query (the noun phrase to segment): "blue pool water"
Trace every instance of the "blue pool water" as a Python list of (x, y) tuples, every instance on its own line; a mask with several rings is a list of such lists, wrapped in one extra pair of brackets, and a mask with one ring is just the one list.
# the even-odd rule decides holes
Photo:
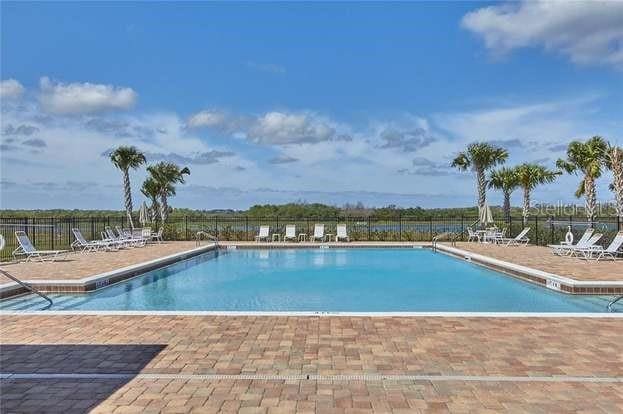
[[(216, 254), (212, 252), (154, 271), (122, 283), (88, 294), (56, 294), (51, 296), (55, 303), (51, 310), (157, 310), (216, 311), (325, 311), (378, 312), (408, 311), (517, 312), (605, 312), (609, 297), (566, 295), (548, 290), (446, 255), (425, 249), (296, 249), (252, 250), (240, 249)], [(31, 295), (0, 301), (0, 310), (35, 309), (42, 307), (42, 300)]]

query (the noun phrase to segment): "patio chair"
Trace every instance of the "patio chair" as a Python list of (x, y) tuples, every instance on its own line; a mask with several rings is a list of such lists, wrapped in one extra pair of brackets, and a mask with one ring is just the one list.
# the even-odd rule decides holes
[(64, 258), (68, 252), (67, 250), (37, 250), (32, 243), (27, 235), (24, 231), (16, 231), (15, 233), (19, 246), (12, 253), (13, 258), (17, 260), (17, 256), (26, 256), (26, 261), (33, 259), (38, 259), (44, 262), (46, 258), (50, 258), (53, 262), (61, 256)]
[(564, 255), (568, 254), (571, 250), (571, 248), (579, 248), (584, 247), (593, 234), (595, 230), (592, 228), (587, 228), (582, 236), (575, 245), (566, 243), (567, 242), (562, 242), (556, 245), (548, 245), (548, 247), (552, 249), (552, 253), (556, 255)]
[(577, 252), (582, 254), (584, 259), (593, 259), (597, 261), (603, 258), (609, 258), (615, 261), (616, 257), (622, 252), (619, 251), (623, 245), (623, 231), (619, 231), (616, 235), (608, 247), (604, 249), (602, 246), (593, 246), (585, 248), (579, 249), (578, 248)]
[(140, 229), (141, 235), (141, 237), (146, 241), (144, 242), (148, 243), (152, 241), (152, 232), (151, 228), (147, 227)]
[(467, 228), (468, 238), (468, 242), (474, 241), (479, 242), (480, 242), (480, 235), (474, 231), (471, 227), (469, 227)]
[(346, 224), (338, 224), (337, 226), (335, 240), (337, 242), (341, 240), (346, 240), (344, 241), (350, 242), (350, 239), (348, 235), (347, 230)]
[(258, 235), (256, 236), (255, 237), (255, 241), (258, 242), (264, 241), (268, 242), (269, 241), (269, 237), (270, 227), (268, 226), (260, 226)]
[(320, 224), (316, 223), (314, 227), (314, 232), (309, 241), (314, 242), (318, 240), (323, 241), (324, 241), (324, 224)]
[(498, 243), (507, 246), (505, 247), (512, 246), (519, 246), (521, 245), (526, 246), (529, 242), (529, 238), (526, 236), (530, 230), (530, 227), (525, 227), (517, 236), (513, 238), (509, 238), (501, 237), (496, 239)]
[(154, 242), (162, 243), (163, 241), (163, 231), (164, 231), (163, 227), (160, 227), (156, 233), (152, 233), (150, 228), (149, 231), (151, 235), (151, 241)]
[(289, 240), (297, 242), (296, 230), (296, 226), (294, 225), (286, 225), (284, 238), (283, 239), (284, 242)]

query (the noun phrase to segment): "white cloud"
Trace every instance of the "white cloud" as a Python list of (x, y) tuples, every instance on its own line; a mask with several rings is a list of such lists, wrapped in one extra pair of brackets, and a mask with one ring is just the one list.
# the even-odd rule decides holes
[(312, 112), (301, 112), (297, 113), (274, 111), (259, 115), (229, 114), (219, 110), (203, 110), (190, 116), (186, 124), (192, 128), (209, 128), (227, 132), (233, 137), (246, 139), (256, 144), (281, 146), (293, 144), (316, 143), (334, 140), (350, 140), (349, 134), (337, 131), (345, 129), (334, 121)]
[(482, 36), (487, 47), (495, 53), (502, 54), (517, 48), (528, 47), (543, 47), (547, 50), (555, 51), (567, 56), (574, 62), (585, 64), (593, 63), (611, 65), (623, 69), (623, 1), (553, 1), (537, 0), (491, 6), (482, 8), (465, 15), (461, 23), (464, 27)]
[(74, 114), (91, 113), (108, 110), (122, 110), (131, 108), (135, 104), (137, 97), (136, 92), (130, 88), (99, 84), (87, 83), (70, 83), (66, 84), (53, 81), (46, 77), (40, 78), (40, 93), (39, 100), (44, 110), (51, 113), (58, 114)]
[(254, 142), (262, 144), (279, 145), (295, 144), (328, 141), (335, 138), (335, 129), (326, 121), (310, 113), (294, 114), (279, 112), (269, 112), (257, 119), (247, 132), (248, 137)]
[(227, 120), (226, 116), (223, 112), (214, 110), (203, 110), (193, 115), (189, 118), (187, 123), (189, 127), (194, 128), (199, 128), (204, 127), (213, 128), (223, 126)]
[(20, 97), (24, 93), (24, 88), (20, 82), (14, 79), (8, 79), (0, 81), (0, 98), (8, 99), (12, 99)]

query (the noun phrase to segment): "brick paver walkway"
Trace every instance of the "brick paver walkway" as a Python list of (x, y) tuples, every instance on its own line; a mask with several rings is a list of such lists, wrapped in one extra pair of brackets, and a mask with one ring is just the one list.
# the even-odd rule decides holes
[[(180, 252), (196, 248), (195, 242), (166, 242), (161, 244), (150, 244), (145, 247), (126, 249), (109, 252), (93, 252), (86, 254), (72, 253), (67, 256), (67, 260), (39, 262), (1, 263), (2, 269), (23, 280), (52, 279), (63, 279), (74, 280), (110, 271), (135, 264), (137, 264)], [(11, 281), (0, 275), (0, 285)]]
[(578, 258), (554, 256), (549, 248), (538, 246), (516, 246), (510, 247), (488, 244), (463, 242), (456, 245), (457, 248), (486, 256), (563, 276), (578, 280), (584, 280), (623, 281), (623, 260), (604, 260), (597, 262), (593, 260), (588, 261)]
[[(2, 315), (0, 319), (0, 364), (3, 372), (40, 373), (127, 373), (126, 379), (26, 379), (2, 380), (3, 411), (40, 412), (42, 407), (68, 412), (94, 407), (99, 412), (135, 412), (147, 407), (153, 412), (214, 412), (218, 410), (250, 412), (364, 412), (473, 411), (566, 412), (574, 410), (590, 412), (620, 412), (623, 408), (623, 382), (573, 382), (569, 376), (619, 379), (623, 374), (623, 332), (621, 319), (557, 318), (469, 318), (273, 317), (159, 316), (22, 316)], [(187, 379), (131, 378), (137, 374), (264, 374), (271, 375), (320, 374), (324, 375), (365, 374), (455, 376), (510, 376), (524, 378), (502, 382), (493, 380), (466, 381), (461, 379), (337, 381), (333, 380)], [(524, 381), (536, 376), (551, 378), (547, 382)], [(561, 382), (553, 382), (554, 376), (563, 377)]]

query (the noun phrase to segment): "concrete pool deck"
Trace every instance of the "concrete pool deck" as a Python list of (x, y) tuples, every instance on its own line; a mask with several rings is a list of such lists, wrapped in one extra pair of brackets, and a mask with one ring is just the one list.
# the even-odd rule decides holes
[(565, 412), (574, 411), (607, 413), (623, 411), (623, 330), (619, 319), (549, 318), (381, 318), (329, 316), (315, 317), (137, 316), (47, 316), (25, 315), (0, 315), (0, 356), (3, 370), (1, 405), (6, 412), (85, 412), (89, 410), (102, 413), (155, 412), (223, 412), (270, 413), (319, 412), (336, 413), (406, 412)]

